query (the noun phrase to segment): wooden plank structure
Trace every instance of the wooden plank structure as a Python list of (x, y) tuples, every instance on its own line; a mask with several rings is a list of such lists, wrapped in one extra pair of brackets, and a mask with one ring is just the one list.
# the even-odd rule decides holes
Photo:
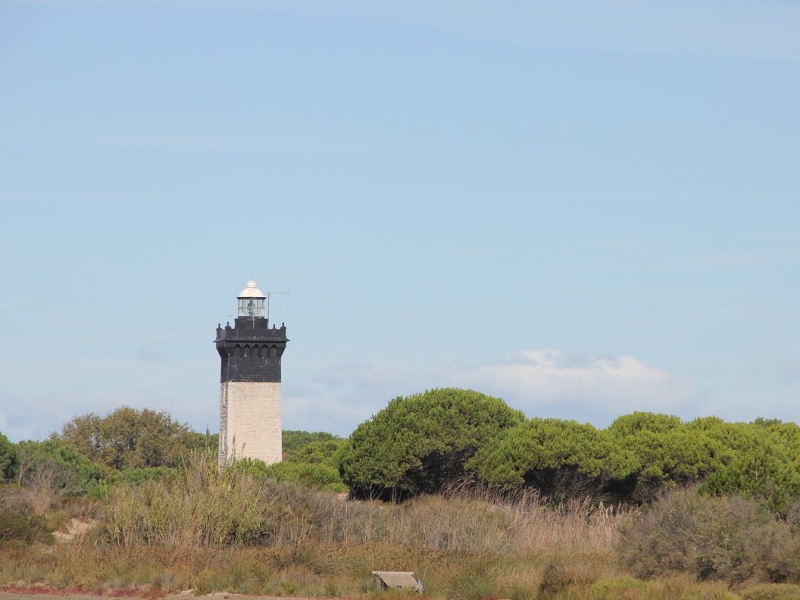
[(381, 590), (390, 589), (396, 589), (400, 590), (407, 589), (413, 590), (422, 593), (422, 581), (418, 580), (413, 572), (402, 572), (372, 571)]

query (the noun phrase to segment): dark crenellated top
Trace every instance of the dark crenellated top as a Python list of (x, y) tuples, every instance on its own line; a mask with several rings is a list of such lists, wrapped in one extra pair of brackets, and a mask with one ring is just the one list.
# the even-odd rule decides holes
[(281, 382), (281, 357), (288, 341), (285, 324), (278, 328), (273, 325), (270, 329), (268, 319), (261, 317), (238, 317), (233, 328), (228, 324), (223, 328), (218, 325), (215, 343), (221, 358), (221, 382)]

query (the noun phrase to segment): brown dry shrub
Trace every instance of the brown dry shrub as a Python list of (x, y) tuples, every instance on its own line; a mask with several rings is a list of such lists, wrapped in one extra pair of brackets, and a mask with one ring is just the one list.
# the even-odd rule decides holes
[(618, 551), (623, 562), (637, 576), (647, 578), (674, 573), (689, 573), (701, 580), (722, 580), (732, 585), (748, 581), (780, 582), (800, 579), (800, 540), (793, 534), (789, 525), (764, 510), (754, 501), (739, 497), (710, 497), (698, 496), (694, 489), (685, 489), (671, 493), (653, 505), (641, 515), (629, 517), (621, 529)]

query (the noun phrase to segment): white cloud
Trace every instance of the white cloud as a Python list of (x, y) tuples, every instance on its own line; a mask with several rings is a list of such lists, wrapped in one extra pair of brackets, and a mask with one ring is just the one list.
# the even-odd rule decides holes
[(646, 365), (632, 356), (613, 357), (569, 355), (557, 350), (526, 350), (495, 362), (474, 366), (454, 364), (445, 368), (442, 373), (457, 387), (467, 387), (500, 397), (531, 415), (543, 408), (564, 407), (568, 404), (589, 408), (597, 412), (612, 412), (620, 415), (637, 410), (660, 411), (674, 411), (693, 396), (692, 388), (673, 374)]
[(405, 372), (362, 364), (338, 365), (316, 375), (314, 383), (301, 389), (286, 388), (284, 396), (285, 428), (323, 430), (347, 436), (358, 424), (384, 408), (391, 399), (439, 387), (468, 388), (501, 398), (511, 406), (522, 410), (529, 416), (547, 416), (587, 421), (602, 427), (618, 416), (639, 410), (690, 416), (690, 403), (696, 395), (693, 388), (674, 374), (649, 366), (631, 356), (613, 357), (570, 355), (557, 350), (526, 350), (499, 360), (475, 365), (448, 363), (425, 372)]

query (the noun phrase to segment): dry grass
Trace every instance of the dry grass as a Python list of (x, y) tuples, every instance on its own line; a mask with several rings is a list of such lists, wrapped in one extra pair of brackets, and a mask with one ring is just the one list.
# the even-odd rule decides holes
[[(354, 597), (379, 596), (384, 600), (406, 597), (398, 593), (377, 594), (371, 570), (413, 571), (425, 581), (425, 596), (458, 600), (524, 599), (651, 600), (682, 598), (730, 599), (738, 597), (719, 584), (702, 583), (682, 577), (664, 577), (648, 582), (633, 579), (619, 562), (614, 546), (627, 512), (582, 501), (554, 507), (530, 493), (511, 497), (482, 489), (456, 490), (442, 496), (421, 497), (400, 505), (346, 500), (339, 495), (272, 481), (258, 482), (245, 474), (219, 473), (200, 460), (174, 481), (149, 481), (137, 487), (119, 485), (103, 504), (86, 506), (70, 505), (69, 514), (92, 513), (102, 525), (75, 543), (51, 545), (0, 544), (0, 585), (33, 584), (98, 591), (136, 590), (154, 596), (192, 588), (197, 593), (224, 591), (247, 594), (317, 597)], [(763, 589), (754, 598), (767, 598)]]
[(552, 510), (532, 494), (509, 498), (486, 491), (454, 491), (446, 496), (421, 497), (400, 505), (346, 500), (340, 495), (272, 481), (260, 482), (243, 473), (220, 473), (200, 459), (172, 481), (147, 481), (138, 486), (116, 485), (105, 502), (92, 509), (102, 525), (77, 542), (46, 548), (29, 546), (0, 550), (0, 584), (24, 582), (94, 590), (139, 588), (161, 593), (185, 589), (307, 596), (361, 596), (375, 591), (371, 570), (411, 570), (424, 579), (426, 595), (466, 600), (505, 597), (533, 597), (548, 566), (556, 560), (582, 566), (570, 568), (577, 581), (589, 581), (616, 571), (612, 544), (621, 516), (611, 509), (578, 503)]

